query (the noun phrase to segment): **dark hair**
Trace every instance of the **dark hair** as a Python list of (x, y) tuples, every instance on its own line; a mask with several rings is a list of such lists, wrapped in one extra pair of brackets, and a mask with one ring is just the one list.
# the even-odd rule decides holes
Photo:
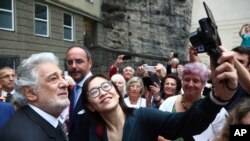
[(240, 54), (246, 54), (248, 56), (248, 60), (247, 65), (249, 65), (250, 63), (250, 49), (240, 46), (238, 46), (234, 48), (231, 50)]
[(178, 58), (178, 53), (175, 52), (173, 55), (173, 57)]
[(66, 54), (73, 48), (80, 48), (85, 51), (86, 55), (87, 55), (87, 59), (90, 60), (92, 58), (91, 55), (91, 54), (87, 48), (83, 46), (78, 45), (74, 45), (70, 47), (69, 47), (67, 51), (66, 50)]
[(233, 119), (231, 124), (242, 124), (241, 121), (243, 117), (245, 117), (248, 112), (250, 112), (250, 99), (242, 99), (232, 110), (230, 114), (231, 114)]
[(176, 88), (176, 93), (177, 95), (180, 91), (182, 87), (182, 83), (180, 79), (177, 75), (178, 74), (176, 74), (170, 73), (172, 74), (168, 74), (162, 79), (161, 83), (161, 87), (163, 90), (164, 86), (164, 83), (167, 78), (171, 78), (176, 80), (177, 87)]
[(83, 104), (84, 110), (90, 114), (95, 115), (100, 115), (96, 112), (93, 112), (88, 109), (87, 106), (89, 104), (88, 99), (88, 93), (87, 95), (89, 84), (94, 78), (99, 77), (103, 78), (107, 80), (111, 81), (112, 85), (115, 89), (117, 93), (118, 93), (120, 97), (119, 98), (119, 104), (124, 112), (125, 112), (125, 114), (133, 111), (133, 108), (129, 108), (125, 103), (122, 95), (117, 87), (111, 79), (107, 76), (103, 74), (96, 74), (91, 76), (84, 82), (83, 89), (82, 94), (81, 92)]
[(241, 46), (238, 46), (234, 48), (231, 50), (239, 53), (242, 53), (249, 54), (249, 52), (250, 50), (246, 48)]

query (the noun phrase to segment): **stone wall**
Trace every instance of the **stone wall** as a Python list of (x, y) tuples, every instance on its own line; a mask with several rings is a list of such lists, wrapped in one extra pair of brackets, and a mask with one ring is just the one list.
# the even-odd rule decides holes
[[(131, 54), (135, 57), (134, 61), (132, 60), (131, 64), (136, 66), (144, 63), (148, 63), (151, 65), (156, 62), (160, 62), (164, 63), (168, 59), (168, 55), (170, 51), (178, 52), (180, 60), (185, 61), (187, 60), (187, 47), (186, 49), (191, 23), (192, 0), (104, 0), (103, 2), (102, 9), (104, 21), (102, 30), (103, 34), (102, 39), (98, 41), (98, 46), (102, 48), (108, 48), (110, 52), (117, 55), (118, 53)], [(100, 56), (95, 56), (97, 62), (104, 61)], [(110, 64), (109, 62), (104, 64)]]

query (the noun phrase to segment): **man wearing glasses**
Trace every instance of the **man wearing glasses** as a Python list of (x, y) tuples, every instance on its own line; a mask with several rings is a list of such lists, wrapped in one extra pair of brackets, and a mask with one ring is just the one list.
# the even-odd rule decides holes
[(88, 120), (84, 110), (83, 109), (83, 104), (81, 96), (82, 88), (83, 85), (86, 79), (92, 75), (91, 71), (92, 63), (91, 55), (87, 49), (83, 47), (79, 46), (71, 46), (66, 53), (66, 58), (67, 70), (69, 74), (74, 80), (76, 83), (71, 93), (70, 99), (70, 103), (69, 124), (69, 138), (71, 141), (84, 140), (88, 140), (89, 121)]
[(4, 99), (0, 99), (4, 102), (11, 102), (12, 96), (14, 93), (14, 84), (15, 72), (12, 68), (8, 67), (2, 67), (4, 68), (0, 69), (0, 85), (2, 88), (2, 93), (0, 93), (1, 94), (0, 96)]

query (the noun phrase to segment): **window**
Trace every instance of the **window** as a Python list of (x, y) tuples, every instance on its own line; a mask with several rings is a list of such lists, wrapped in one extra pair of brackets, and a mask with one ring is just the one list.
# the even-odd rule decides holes
[(96, 44), (97, 30), (97, 22), (95, 21), (85, 17), (84, 20), (84, 32), (85, 30), (84, 39), (84, 46), (89, 47), (94, 47), (92, 46)]
[(64, 40), (71, 41), (73, 41), (73, 16), (70, 14), (64, 13), (64, 26), (63, 24), (64, 32)]
[(88, 2), (93, 3), (94, 3), (94, 0), (87, 0)]
[(48, 14), (48, 6), (43, 4), (36, 3), (35, 6), (35, 34), (39, 36), (49, 37), (47, 36), (49, 36), (48, 27), (49, 29)]
[(0, 0), (0, 29), (14, 31), (14, 17), (13, 13), (14, 15), (13, 6), (13, 0)]
[(7, 66), (13, 68), (15, 71), (20, 64), (20, 57), (17, 55), (12, 56), (14, 55), (0, 55), (0, 68), (6, 67)]

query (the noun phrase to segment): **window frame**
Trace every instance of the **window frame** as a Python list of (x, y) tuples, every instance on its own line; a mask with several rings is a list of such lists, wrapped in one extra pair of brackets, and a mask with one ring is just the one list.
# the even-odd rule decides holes
[(12, 20), (11, 25), (12, 28), (8, 28), (0, 27), (0, 30), (14, 31), (15, 27), (14, 29), (14, 21), (15, 23), (14, 19), (15, 21), (14, 17), (14, 13), (15, 15), (14, 10), (14, 0), (10, 0), (11, 2), (11, 10), (3, 9), (0, 8), (0, 11), (11, 13), (12, 18), (10, 19)]
[[(74, 36), (73, 38), (74, 33), (73, 35), (74, 31), (73, 33), (74, 27), (74, 25), (73, 14), (65, 12), (63, 12), (63, 39), (66, 41), (72, 41), (70, 42), (74, 41)], [(70, 15), (71, 17), (71, 26), (65, 25), (64, 22), (65, 18), (64, 20), (64, 14)], [(64, 34), (65, 32), (65, 28), (71, 29), (71, 39), (69, 39), (65, 38)]]
[(94, 0), (87, 0), (88, 2), (93, 3), (94, 3)]
[[(45, 4), (37, 2), (35, 2), (34, 9), (34, 32), (36, 36), (47, 37), (51, 36), (50, 35), (49, 32), (49, 22), (50, 24), (49, 19), (49, 6)], [(40, 21), (45, 22), (47, 23), (46, 28), (47, 26), (47, 34), (46, 35), (42, 34), (37, 34), (36, 31), (36, 21)], [(42, 19), (38, 18), (36, 18), (36, 11), (35, 13), (36, 8), (35, 10), (36, 5), (45, 6), (46, 8), (46, 16), (47, 20)]]

